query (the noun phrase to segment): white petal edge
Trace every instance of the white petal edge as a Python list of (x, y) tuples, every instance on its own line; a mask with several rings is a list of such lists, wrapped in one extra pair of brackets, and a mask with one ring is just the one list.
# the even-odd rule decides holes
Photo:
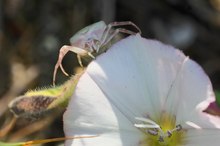
[[(169, 94), (168, 95), (168, 99), (165, 103), (166, 109), (168, 111), (174, 112), (174, 115), (176, 115), (177, 121), (178, 123), (182, 123), (185, 121), (197, 121), (195, 122), (203, 121), (207, 118), (209, 118), (203, 112), (208, 106), (210, 102), (215, 100), (214, 91), (213, 93), (212, 85), (208, 77), (200, 66), (195, 62), (191, 60), (186, 58), (184, 62), (183, 61), (182, 66), (172, 87)], [(202, 122), (200, 122), (200, 126), (203, 127)], [(209, 125), (212, 127), (213, 125), (214, 124)], [(199, 119), (203, 117), (204, 119)]]

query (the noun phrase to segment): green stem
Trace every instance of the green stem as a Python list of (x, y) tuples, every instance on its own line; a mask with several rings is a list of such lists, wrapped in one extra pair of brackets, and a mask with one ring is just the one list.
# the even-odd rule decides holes
[(26, 143), (23, 142), (13, 143), (9, 143), (1, 142), (0, 140), (0, 146), (22, 146)]

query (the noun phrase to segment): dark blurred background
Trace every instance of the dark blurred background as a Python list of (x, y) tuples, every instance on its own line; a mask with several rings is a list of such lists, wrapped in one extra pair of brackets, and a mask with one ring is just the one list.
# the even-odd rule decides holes
[[(170, 44), (182, 50), (193, 59), (195, 60), (203, 67), (210, 77), (214, 87), (217, 91), (220, 87), (220, 0), (123, 0), (0, 0), (0, 124), (3, 125), (8, 122), (7, 118), (10, 113), (7, 109), (7, 104), (14, 98), (24, 93), (30, 89), (40, 88), (52, 85), (52, 76), (55, 63), (56, 63), (60, 47), (66, 44), (69, 45), (69, 39), (74, 33), (88, 25), (101, 20), (105, 20), (106, 24), (116, 21), (132, 21), (140, 27), (143, 33), (142, 36), (153, 39), (157, 39), (165, 43)], [(3, 141), (19, 141), (44, 138), (59, 137), (63, 136), (62, 129), (62, 115), (58, 115), (53, 120), (45, 119), (34, 121), (18, 120), (12, 132), (2, 138)], [(75, 54), (69, 52), (64, 59), (63, 64), (68, 73), (74, 74), (74, 68), (79, 66)], [(60, 84), (69, 79), (58, 70), (57, 83)], [(46, 145), (59, 145), (57, 143)], [(23, 133), (29, 129), (29, 132)]]

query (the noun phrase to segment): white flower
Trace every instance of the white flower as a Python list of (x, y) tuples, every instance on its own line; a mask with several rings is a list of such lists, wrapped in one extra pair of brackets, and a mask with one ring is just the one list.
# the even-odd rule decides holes
[(64, 130), (66, 136), (87, 135), (99, 135), (94, 138), (70, 140), (65, 141), (66, 146), (165, 146), (163, 145), (172, 146), (220, 146), (220, 119), (202, 112), (207, 107), (210, 102), (214, 101), (214, 96), (211, 83), (209, 79), (200, 66), (191, 60), (178, 50), (171, 46), (165, 45), (157, 41), (145, 39), (138, 36), (131, 36), (113, 45), (108, 51), (97, 58), (90, 64), (80, 79), (76, 87), (75, 92), (64, 115)]

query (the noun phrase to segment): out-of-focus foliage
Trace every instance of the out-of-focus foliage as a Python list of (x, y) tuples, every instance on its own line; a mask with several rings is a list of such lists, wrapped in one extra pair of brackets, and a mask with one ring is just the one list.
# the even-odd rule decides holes
[[(75, 32), (92, 23), (103, 20), (107, 23), (114, 21), (132, 21), (140, 27), (144, 37), (156, 39), (174, 46), (181, 49), (203, 67), (210, 77), (216, 90), (220, 89), (220, 8), (220, 4), (219, 0), (140, 0), (138, 1), (128, 0), (48, 0), (44, 1), (36, 0), (0, 0), (0, 97), (0, 126), (5, 127), (13, 115), (8, 111), (8, 104), (12, 99), (25, 93), (30, 89), (52, 85), (52, 77), (54, 66), (57, 60), (59, 50), (62, 45), (69, 44), (69, 39)], [(62, 110), (58, 113), (52, 113), (39, 120), (31, 121), (21, 118), (17, 120), (11, 132), (1, 138), (1, 140), (8, 141), (24, 141), (32, 139), (39, 139), (53, 137), (63, 137), (62, 126)], [(73, 53), (69, 53), (63, 60), (63, 65), (68, 73), (74, 74), (79, 66), (76, 57)], [(60, 84), (68, 79), (58, 70), (57, 83)]]
[(220, 107), (220, 92), (218, 90), (216, 93), (216, 102), (219, 107)]

